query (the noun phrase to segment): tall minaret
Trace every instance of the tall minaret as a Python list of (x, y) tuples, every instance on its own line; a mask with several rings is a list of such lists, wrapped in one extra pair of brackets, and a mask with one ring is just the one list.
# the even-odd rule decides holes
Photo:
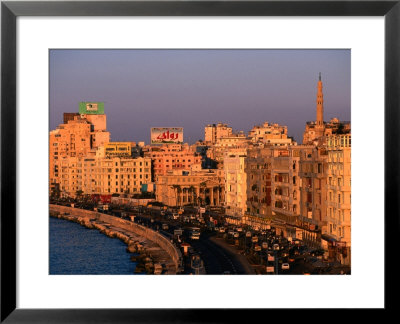
[(323, 89), (321, 78), (321, 71), (319, 74), (318, 88), (317, 93), (317, 105), (316, 122), (317, 126), (322, 126), (324, 125), (323, 112), (323, 93), (322, 89)]

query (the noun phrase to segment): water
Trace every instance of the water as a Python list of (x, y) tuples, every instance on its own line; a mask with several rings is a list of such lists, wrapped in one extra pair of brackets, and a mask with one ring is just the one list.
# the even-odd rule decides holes
[(88, 229), (76, 223), (61, 219), (50, 217), (49, 222), (49, 274), (78, 275), (87, 275), (91, 274), (108, 275), (133, 275), (135, 270), (136, 263), (130, 260), (130, 253), (126, 252), (126, 245), (118, 239), (108, 237), (97, 230), (93, 229)]

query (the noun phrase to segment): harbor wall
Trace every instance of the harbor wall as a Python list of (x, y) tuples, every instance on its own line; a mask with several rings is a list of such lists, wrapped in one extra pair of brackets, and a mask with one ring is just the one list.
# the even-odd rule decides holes
[(64, 206), (50, 204), (50, 212), (67, 213), (75, 216), (82, 217), (89, 219), (94, 219), (105, 223), (109, 223), (110, 225), (130, 231), (151, 241), (157, 244), (165, 251), (166, 251), (173, 261), (177, 270), (181, 267), (182, 256), (180, 250), (169, 240), (157, 232), (151, 229), (146, 227), (121, 218), (88, 210), (81, 209)]

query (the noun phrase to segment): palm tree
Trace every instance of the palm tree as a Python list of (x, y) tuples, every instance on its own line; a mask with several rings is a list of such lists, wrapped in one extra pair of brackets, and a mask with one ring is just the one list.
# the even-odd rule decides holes
[(194, 206), (194, 204), (197, 198), (196, 196), (195, 187), (192, 185), (191, 185), (188, 190), (189, 190), (189, 191), (191, 194), (191, 201)]
[(81, 197), (83, 193), (83, 191), (81, 190), (77, 190), (76, 193), (77, 199), (81, 198)]
[[(200, 189), (203, 188), (204, 200), (203, 199), (199, 197), (200, 199), (201, 200), (205, 202), (205, 197), (206, 199), (205, 195), (206, 197), (205, 189), (207, 185), (207, 183), (205, 182), (201, 182), (200, 185)], [(201, 194), (201, 189), (200, 191), (200, 196)]]

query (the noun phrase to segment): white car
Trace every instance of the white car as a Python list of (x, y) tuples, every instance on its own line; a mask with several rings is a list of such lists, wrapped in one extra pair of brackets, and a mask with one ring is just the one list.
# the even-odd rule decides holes
[(288, 270), (290, 268), (289, 263), (283, 263), (282, 266), (282, 270)]

